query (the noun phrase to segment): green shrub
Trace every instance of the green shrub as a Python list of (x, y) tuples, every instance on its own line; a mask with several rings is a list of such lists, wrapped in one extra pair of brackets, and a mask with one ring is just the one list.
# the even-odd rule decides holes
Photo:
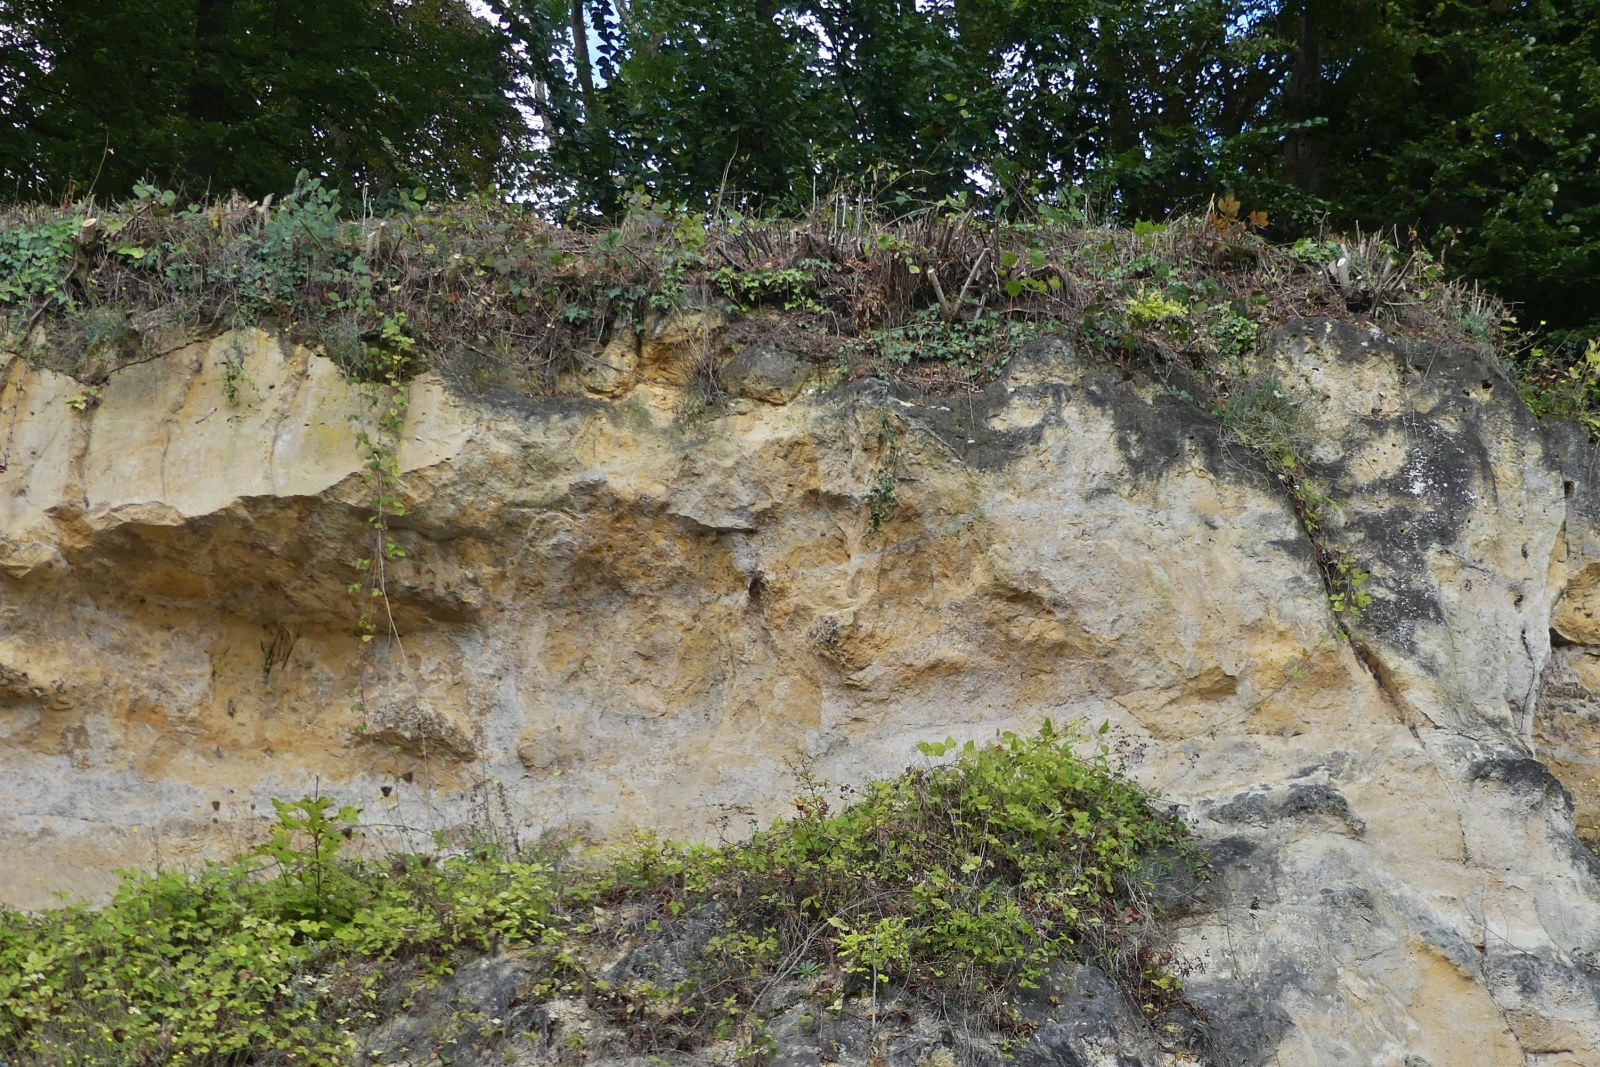
[(929, 756), (957, 755), (951, 764), (918, 768), (868, 786), (843, 810), (833, 814), (825, 790), (813, 785), (797, 800), (798, 814), (740, 844), (721, 847), (683, 846), (646, 839), (620, 854), (588, 891), (600, 903), (658, 900), (662, 917), (725, 911), (730, 932), (763, 939), (723, 958), (702, 957), (694, 979), (663, 990), (646, 981), (604, 991), (624, 1020), (650, 1015), (653, 1027), (677, 1042), (690, 1035), (730, 1031), (766, 985), (789, 974), (820, 974), (821, 991), (876, 990), (885, 980), (926, 995), (954, 995), (991, 1012), (997, 1025), (1015, 1024), (1005, 1002), (1011, 990), (1036, 983), (1052, 961), (1065, 957), (1094, 960), (1119, 979), (1139, 1003), (1166, 1002), (1177, 986), (1146, 895), (1153, 856), (1176, 856), (1178, 863), (1200, 865), (1179, 820), (1153, 811), (1149, 793), (1109, 769), (1102, 758), (1086, 762), (1072, 752), (1082, 735), (1058, 732), (1048, 723), (1032, 738), (1006, 733), (993, 745), (942, 743), (918, 746)]
[(242, 1061), (323, 1064), (348, 1063), (358, 1034), (376, 1020), (382, 962), (418, 956), (445, 968), (460, 951), (482, 950), (497, 942), (554, 943), (560, 936), (548, 926), (554, 892), (547, 866), (461, 856), (435, 864), (406, 856), (389, 865), (340, 856), (346, 833), (358, 823), (354, 808), (333, 812), (324, 798), (278, 804), (279, 829), (253, 856), (189, 873), (128, 874), (111, 902), (98, 910), (79, 905), (34, 916), (0, 911), (0, 1056), (64, 1065), (224, 1064)]
[[(360, 812), (319, 797), (277, 804), (278, 828), (250, 857), (189, 873), (129, 874), (104, 908), (74, 906), (34, 915), (0, 911), (0, 1060), (63, 1065), (294, 1063), (352, 1063), (360, 1035), (406, 1003), (388, 976), (402, 960), (428, 974), (444, 974), (470, 956), (501, 945), (527, 948), (536, 973), (528, 995), (581, 994), (628, 1026), (643, 1051), (690, 1047), (744, 1027), (763, 990), (786, 978), (808, 981), (813, 995), (831, 998), (893, 981), (915, 993), (957, 993), (998, 1007), (1007, 989), (1031, 983), (1059, 956), (1097, 959), (1146, 1004), (1178, 995), (1144, 894), (1153, 855), (1199, 864), (1180, 822), (1152, 809), (1150, 795), (1097, 760), (1072, 754), (1081, 737), (1047, 725), (1037, 737), (1002, 736), (994, 745), (924, 744), (927, 756), (957, 758), (872, 784), (836, 814), (818, 783), (808, 783), (791, 816), (744, 842), (721, 846), (673, 844), (644, 835), (600, 861), (563, 871), (545, 855), (505, 858), (482, 846), (451, 858), (399, 854), (383, 862), (349, 855), (344, 843), (360, 832)], [(692, 919), (712, 928), (686, 958), (684, 979), (608, 982), (585, 962), (589, 948), (615, 949), (615, 924), (601, 929), (603, 915), (628, 915), (649, 941)]]
[(1089, 935), (1141, 889), (1143, 857), (1184, 842), (1181, 823), (1152, 813), (1149, 794), (1100, 763), (1081, 760), (1071, 751), (1078, 735), (1056, 733), (1048, 721), (1039, 735), (1027, 738), (1007, 733), (993, 745), (938, 743), (919, 746), (932, 757), (957, 752), (956, 761), (871, 784), (854, 804), (830, 818), (816, 795), (799, 818), (779, 824), (738, 853), (740, 867), (770, 875), (798, 908), (807, 909), (838, 930), (837, 947), (845, 959), (860, 958), (861, 930), (893, 930), (900, 947), (877, 968), (916, 985), (973, 973), (983, 984), (1033, 983), (1053, 960), (1093, 943)]

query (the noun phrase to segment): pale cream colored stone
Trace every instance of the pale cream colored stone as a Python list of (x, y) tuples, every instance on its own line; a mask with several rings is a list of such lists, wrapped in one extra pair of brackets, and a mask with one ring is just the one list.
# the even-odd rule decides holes
[(626, 394), (636, 384), (639, 361), (639, 349), (638, 338), (630, 333), (613, 337), (597, 355), (582, 357), (577, 375), (582, 387), (591, 394), (602, 397), (613, 398)]
[[(1329, 526), (1372, 572), (1376, 607), (1341, 634), (1300, 524), (1283, 494), (1200, 417), (1180, 425), (1171, 397), (1043, 344), (974, 402), (974, 416), (899, 401), (869, 386), (681, 419), (687, 387), (720, 343), (716, 318), (682, 318), (655, 327), (569, 380), (574, 394), (519, 412), (466, 401), (430, 376), (409, 386), (396, 542), (378, 636), (364, 651), (348, 586), (375, 548), (360, 448), (361, 399), (327, 360), (259, 333), (230, 334), (112, 374), (97, 403), (74, 410), (79, 384), (12, 360), (0, 382), (0, 435), (17, 412), (12, 458), (1, 482), (0, 587), (0, 901), (40, 908), (57, 888), (103, 900), (117, 867), (194, 862), (243, 850), (268, 830), (271, 800), (322, 791), (400, 825), (460, 831), (475, 817), (471, 789), (499, 783), (521, 831), (557, 826), (597, 838), (636, 823), (707, 840), (782, 814), (800, 771), (851, 784), (919, 760), (915, 742), (1079, 722), (1132, 776), (1161, 792), (1228, 861), (1177, 936), (1197, 968), (1189, 984), (1221, 1014), (1247, 1000), (1278, 1020), (1265, 1054), (1284, 1064), (1513, 1064), (1592, 1060), (1600, 1015), (1572, 992), (1600, 946), (1600, 894), (1574, 850), (1561, 784), (1578, 796), (1579, 823), (1600, 809), (1583, 784), (1600, 764), (1599, 659), (1547, 636), (1585, 595), (1582, 545), (1600, 542), (1515, 400), (1462, 370), (1463, 387), (1433, 387), (1374, 332), (1308, 328), (1273, 339), (1262, 356), (1308, 398), (1322, 458), (1342, 471)], [(885, 462), (881, 420), (896, 420), (900, 452), (892, 514), (873, 532), (867, 500)], [(1460, 520), (1412, 553), (1409, 525)], [(228, 360), (242, 369), (237, 406), (223, 395)], [(1421, 465), (1418, 425), (1445, 457)]]
[(40, 541), (14, 541), (0, 538), (0, 570), (14, 578), (20, 579), (33, 578), (60, 572), (70, 568), (63, 555), (55, 546)]
[(54, 528), (46, 510), (57, 505), (70, 493), (68, 482), (76, 472), (75, 460), (82, 447), (89, 415), (80, 415), (67, 404), (67, 399), (84, 394), (84, 388), (67, 376), (35, 368), (20, 358), (9, 358), (0, 379), (0, 449), (0, 526), (8, 540), (49, 540)]

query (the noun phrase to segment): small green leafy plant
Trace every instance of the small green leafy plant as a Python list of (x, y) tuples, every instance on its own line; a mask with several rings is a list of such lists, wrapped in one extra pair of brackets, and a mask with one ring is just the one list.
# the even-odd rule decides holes
[(245, 372), (245, 364), (247, 349), (241, 335), (235, 333), (229, 339), (224, 351), (223, 374), (222, 386), (225, 399), (230, 406), (237, 406), (240, 401), (240, 383), (256, 388)]
[(73, 238), (85, 220), (75, 216), (46, 220), (35, 225), (0, 229), (0, 303), (45, 299), (58, 304), (66, 304), (71, 298), (66, 286), (68, 268), (73, 254)]
[(1026, 293), (1044, 294), (1059, 291), (1062, 287), (1060, 276), (1054, 273), (1039, 276), (1048, 267), (1048, 258), (1044, 249), (1035, 247), (1023, 253), (1007, 250), (1000, 252), (1000, 265), (1006, 276), (1002, 288), (1006, 295), (1015, 299)]
[(315, 925), (302, 925), (302, 931), (314, 935), (335, 929), (335, 923), (352, 919), (351, 906), (361, 898), (360, 887), (351, 884), (349, 870), (337, 862), (342, 846), (360, 822), (360, 810), (351, 805), (335, 808), (332, 799), (322, 796), (291, 802), (273, 800), (278, 825), (268, 840), (254, 847), (252, 854), (275, 863), (279, 904), (286, 915)]
[(98, 910), (79, 905), (33, 915), (0, 910), (0, 1060), (91, 1067), (119, 1065), (252, 1063), (341, 1065), (353, 1063), (358, 1037), (378, 1019), (383, 963), (409, 958), (446, 971), (460, 954), (503, 942), (555, 950), (560, 936), (548, 926), (556, 890), (548, 867), (538, 862), (511, 863), (494, 856), (457, 857), (434, 863), (407, 856), (382, 864), (344, 855), (343, 846), (358, 831), (359, 813), (320, 797), (278, 804), (274, 835), (245, 858), (192, 872), (128, 873), (112, 901)]
[(1189, 310), (1186, 306), (1158, 291), (1141, 291), (1137, 295), (1127, 298), (1124, 304), (1125, 311), (1131, 323), (1138, 327), (1146, 327), (1184, 317)]
[(946, 320), (935, 306), (915, 314), (903, 325), (868, 332), (847, 346), (859, 357), (897, 367), (927, 366), (950, 368), (959, 382), (990, 378), (1002, 370), (1024, 342), (1043, 332), (1050, 332), (1054, 324), (1035, 324), (992, 312), (981, 312), (971, 319)]
[(64, 402), (73, 410), (81, 413), (92, 409), (99, 404), (102, 396), (102, 390), (97, 387), (90, 387), (79, 393), (66, 397)]
[(758, 267), (742, 270), (729, 265), (712, 272), (712, 279), (721, 291), (733, 301), (735, 309), (745, 311), (764, 304), (778, 305), (787, 310), (824, 311), (823, 306), (814, 298), (819, 272), (827, 271), (831, 265), (824, 261), (805, 259), (793, 267), (770, 268)]

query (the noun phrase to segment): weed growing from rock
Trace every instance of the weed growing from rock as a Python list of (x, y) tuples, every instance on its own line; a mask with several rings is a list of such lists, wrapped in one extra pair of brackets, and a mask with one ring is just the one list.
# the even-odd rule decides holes
[[(360, 402), (360, 412), (351, 418), (358, 423), (356, 440), (363, 453), (363, 477), (373, 494), (368, 524), (373, 532), (372, 553), (357, 560), (356, 566), (362, 577), (348, 586), (348, 592), (359, 599), (358, 627), (366, 658), (370, 656), (370, 645), (380, 629), (378, 611), (383, 611), (382, 628), (398, 641), (399, 635), (388, 594), (387, 565), (406, 554), (390, 534), (390, 520), (406, 513), (399, 486), (400, 469), (398, 453), (410, 397), (403, 383), (413, 370), (414, 340), (406, 333), (404, 316), (384, 318), (376, 339), (364, 346), (364, 360), (350, 371), (350, 381)], [(361, 667), (363, 676), (371, 661), (364, 657)]]
[(901, 457), (898, 431), (894, 421), (886, 411), (880, 410), (877, 415), (880, 456), (867, 496), (868, 514), (868, 535), (876, 535), (892, 516), (896, 505), (897, 484), (900, 471)]
[(1354, 554), (1332, 543), (1324, 532), (1328, 509), (1333, 505), (1310, 472), (1306, 458), (1313, 443), (1312, 431), (1304, 412), (1305, 398), (1271, 374), (1244, 378), (1210, 406), (1227, 435), (1259, 456), (1281, 483), (1312, 546), (1326, 588), (1330, 607), (1341, 625), (1360, 616), (1373, 599), (1366, 587), (1371, 575), (1360, 568)]

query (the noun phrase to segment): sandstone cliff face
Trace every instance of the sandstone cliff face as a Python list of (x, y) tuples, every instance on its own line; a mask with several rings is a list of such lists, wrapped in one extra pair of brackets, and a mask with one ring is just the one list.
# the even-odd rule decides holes
[[(407, 508), (390, 585), (399, 641), (380, 641), (365, 673), (348, 586), (370, 539), (356, 400), (328, 361), (259, 333), (228, 335), (119, 372), (80, 413), (74, 381), (10, 362), (0, 405), (0, 900), (27, 907), (108, 890), (116, 867), (180, 863), (243, 846), (259, 836), (270, 798), (322, 791), (364, 804), (372, 822), (434, 830), (495, 812), (525, 834), (556, 824), (599, 835), (640, 822), (686, 835), (739, 834), (781, 810), (799, 770), (846, 783), (902, 768), (919, 740), (1032, 728), (1044, 717), (1101, 724), (1133, 775), (1183, 808), (1218, 873), (1181, 919), (1193, 1000), (1210, 1011), (1221, 1063), (1424, 1065), (1600, 1064), (1600, 871), (1573, 824), (1600, 813), (1600, 479), (1581, 431), (1538, 423), (1480, 353), (1393, 340), (1378, 330), (1308, 320), (1265, 337), (1258, 358), (1304, 401), (1316, 428), (1318, 477), (1337, 505), (1330, 534), (1372, 572), (1373, 605), (1341, 634), (1308, 540), (1274, 477), (1180, 394), (1128, 378), (1055, 340), (1035, 341), (984, 394), (926, 402), (869, 382), (826, 391), (781, 352), (744, 357), (728, 383), (750, 394), (694, 420), (682, 416), (688, 365), (717, 324), (697, 323), (601, 354), (574, 399), (470, 398), (433, 377), (414, 382), (400, 457)], [(227, 362), (243, 360), (237, 405), (223, 398)]]

